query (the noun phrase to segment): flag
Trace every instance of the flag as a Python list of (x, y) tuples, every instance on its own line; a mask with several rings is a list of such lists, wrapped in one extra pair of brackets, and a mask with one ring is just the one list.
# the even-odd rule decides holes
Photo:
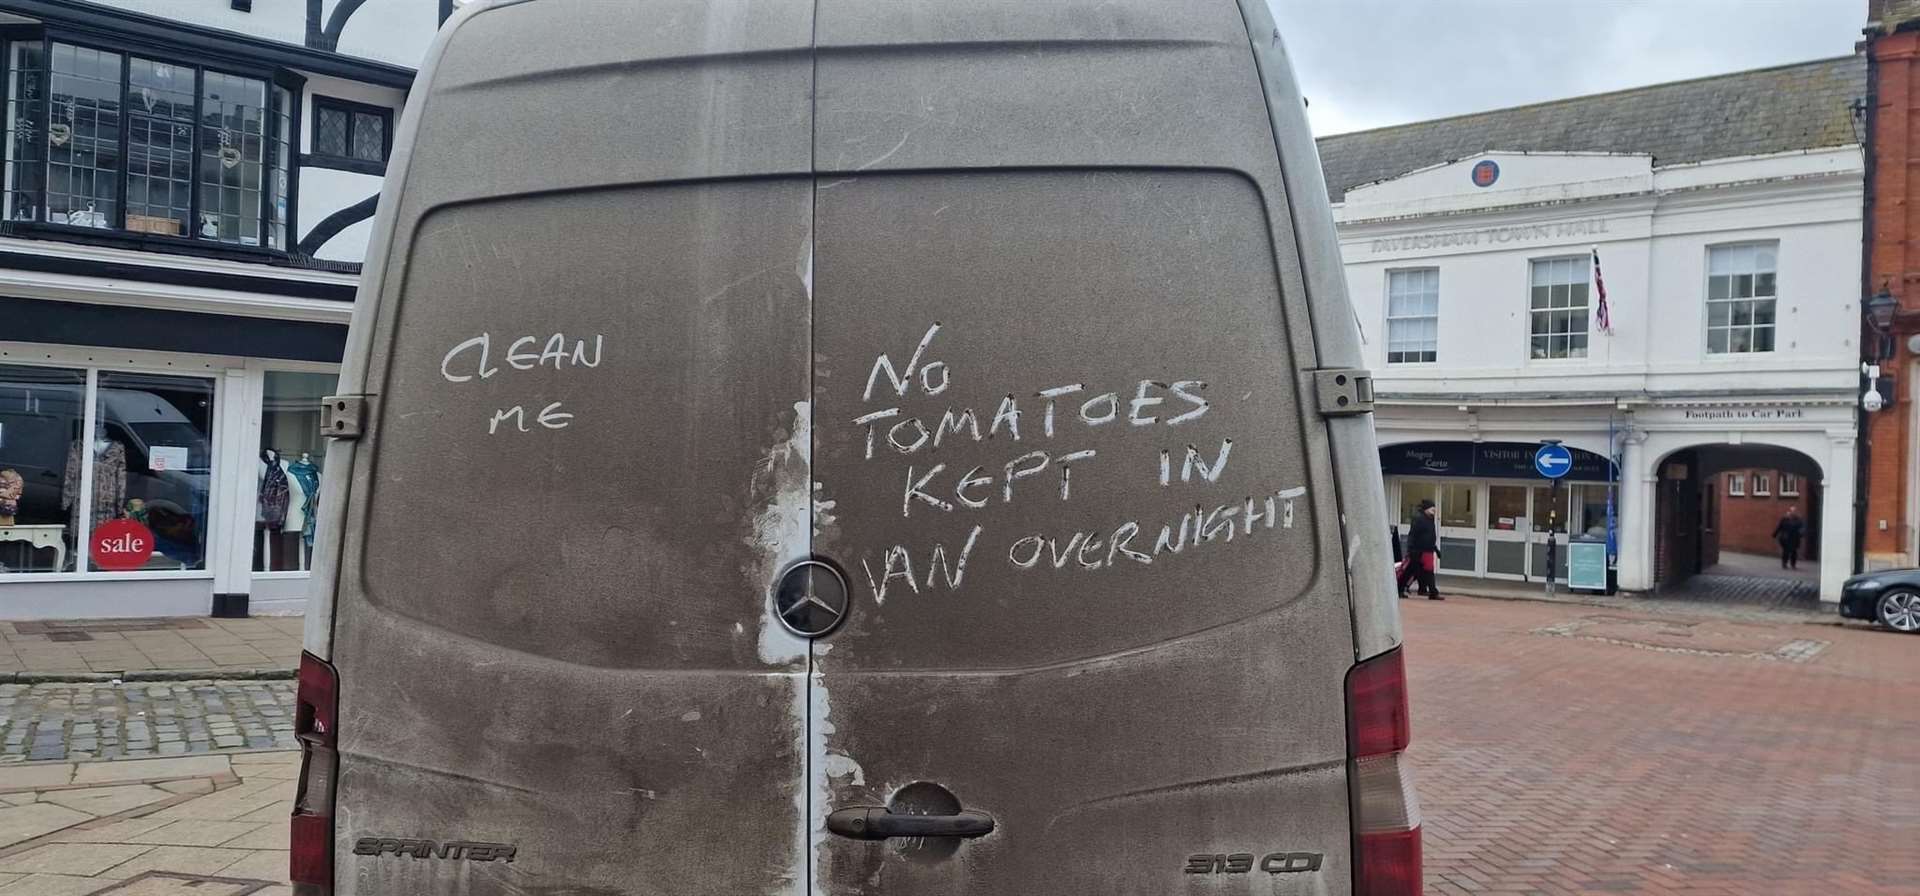
[(1595, 324), (1600, 331), (1611, 334), (1612, 330), (1609, 303), (1602, 276), (1600, 260), (1596, 246), (1592, 248), (1593, 280), (1596, 297), (1596, 302), (1594, 316)]

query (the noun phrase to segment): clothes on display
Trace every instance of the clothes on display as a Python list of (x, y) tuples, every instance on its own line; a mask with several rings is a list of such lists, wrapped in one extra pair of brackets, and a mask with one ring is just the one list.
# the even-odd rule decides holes
[(0, 526), (14, 526), (19, 503), (24, 491), (24, 479), (15, 469), (0, 470)]
[(264, 450), (262, 454), (262, 469), (258, 500), (258, 522), (266, 528), (273, 530), (281, 529), (286, 525), (291, 496), (291, 484), (279, 456), (273, 450)]
[[(126, 503), (128, 474), (126, 449), (120, 442), (106, 439), (96, 439), (91, 442), (96, 455), (93, 464), (91, 523), (95, 526), (120, 516)], [(81, 477), (85, 440), (76, 440), (70, 445), (63, 477), (62, 508), (68, 510), (73, 532), (79, 532)]]
[(292, 507), (297, 507), (302, 523), (299, 530), (307, 547), (312, 548), (318, 506), (320, 478), (319, 468), (312, 463), (310, 454), (302, 452), (298, 461), (287, 465), (286, 473), (300, 492), (297, 503), (290, 505), (290, 517)]

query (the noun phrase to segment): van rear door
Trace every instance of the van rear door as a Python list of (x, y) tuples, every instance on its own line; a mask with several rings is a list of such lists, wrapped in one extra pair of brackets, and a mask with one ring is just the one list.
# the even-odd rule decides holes
[[(1078, 4), (821, 0), (818, 17), (815, 479), (825, 517), (814, 549), (845, 566), (856, 596), (842, 629), (814, 643), (815, 788), (826, 827), (815, 876), (837, 894), (1348, 892), (1351, 848), (1343, 679), (1356, 654), (1324, 423), (1301, 396), (1315, 353), (1267, 111), (1241, 14), (1233, 1)], [(973, 836), (915, 838), (931, 828)]]
[(351, 470), (330, 659), (340, 671), (333, 874), (341, 896), (529, 894), (795, 894), (808, 887), (805, 791), (806, 646), (767, 614), (767, 587), (783, 566), (808, 554), (809, 458), (810, 10), (801, 4), (655, 3), (651, 15), (600, 0), (546, 0), (463, 13), (410, 109), (383, 207), (377, 250), (354, 325), (355, 351), (342, 387), (368, 395), (368, 437), (335, 445), (327, 470)]

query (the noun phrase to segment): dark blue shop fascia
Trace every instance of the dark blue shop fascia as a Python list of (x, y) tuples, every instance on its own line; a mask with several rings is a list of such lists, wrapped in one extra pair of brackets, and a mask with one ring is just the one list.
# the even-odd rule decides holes
[(342, 361), (347, 331), (345, 325), (164, 310), (0, 297), (0, 338), (8, 341), (334, 363)]
[[(1540, 443), (1487, 442), (1483, 443), (1434, 441), (1389, 445), (1378, 449), (1384, 475), (1537, 479), (1541, 478), (1533, 466), (1533, 456)], [(1579, 481), (1608, 481), (1609, 463), (1603, 456), (1568, 446), (1573, 458), (1573, 468), (1566, 478)]]

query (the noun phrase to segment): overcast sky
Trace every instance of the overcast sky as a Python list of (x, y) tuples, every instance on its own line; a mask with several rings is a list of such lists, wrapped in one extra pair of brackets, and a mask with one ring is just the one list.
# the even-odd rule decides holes
[(1866, 17), (1866, 0), (1269, 0), (1294, 62), (1317, 136), (1851, 53)]

